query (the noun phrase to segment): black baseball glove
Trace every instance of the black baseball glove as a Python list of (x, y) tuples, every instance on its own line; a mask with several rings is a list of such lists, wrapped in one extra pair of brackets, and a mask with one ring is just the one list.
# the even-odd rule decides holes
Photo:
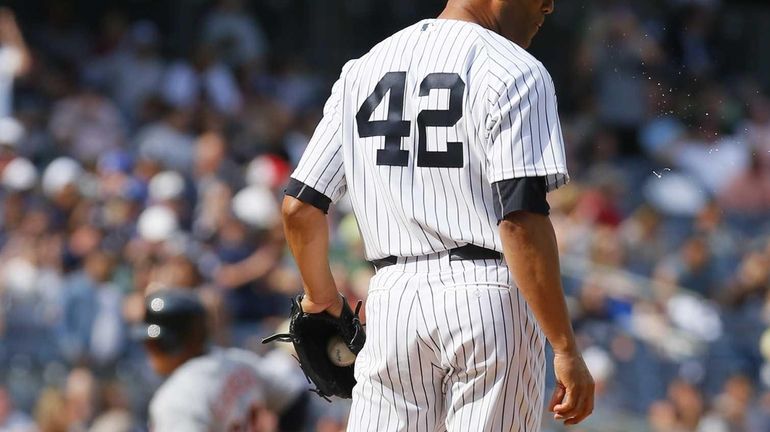
[(328, 313), (305, 313), (301, 307), (302, 294), (292, 299), (289, 333), (273, 335), (262, 340), (262, 344), (276, 341), (293, 343), (300, 365), (306, 376), (316, 387), (313, 391), (328, 400), (328, 396), (337, 396), (341, 398), (351, 398), (355, 382), (352, 365), (344, 367), (335, 365), (331, 360), (327, 348), (331, 339), (339, 336), (354, 354), (358, 354), (363, 347), (366, 337), (358, 315), (362, 304), (359, 300), (354, 313), (343, 297), (343, 308), (340, 317), (336, 318)]

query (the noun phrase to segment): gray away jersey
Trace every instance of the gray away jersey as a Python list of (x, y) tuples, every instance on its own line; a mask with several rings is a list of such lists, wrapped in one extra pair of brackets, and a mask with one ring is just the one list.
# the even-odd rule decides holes
[(235, 348), (222, 349), (214, 348), (208, 354), (190, 360), (178, 368), (155, 393), (149, 405), (150, 427), (151, 432), (224, 432), (236, 430), (248, 430), (256, 410), (263, 406), (279, 414), (307, 389), (304, 376), (296, 368), (292, 358), (277, 351), (262, 357), (246, 350)]
[(346, 64), (325, 106), (324, 115), (292, 177), (335, 202), (347, 191), (364, 240), (368, 260), (391, 256), (419, 256), (471, 244), (503, 252), (494, 207), (503, 205), (492, 194), (496, 182), (524, 177), (545, 177), (548, 192), (569, 181), (553, 83), (544, 66), (525, 50), (497, 34), (475, 24), (461, 21), (433, 19), (421, 21), (387, 38), (362, 57)]

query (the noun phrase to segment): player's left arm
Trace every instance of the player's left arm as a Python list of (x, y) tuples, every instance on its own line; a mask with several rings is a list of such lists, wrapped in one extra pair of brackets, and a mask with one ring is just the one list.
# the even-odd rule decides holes
[[(538, 63), (522, 69), (517, 69), (509, 75), (499, 88), (491, 87), (492, 100), (486, 120), (488, 136), (485, 152), (487, 157), (488, 179), (497, 195), (531, 193), (531, 186), (523, 187), (517, 184), (530, 179), (543, 178), (546, 193), (565, 185), (569, 180), (564, 143), (560, 124), (555, 89), (548, 71)], [(504, 205), (497, 196), (495, 200), (495, 204)], [(536, 190), (541, 185), (535, 185)]]
[(346, 187), (343, 165), (342, 136), (342, 103), (346, 68), (344, 68), (341, 77), (334, 85), (324, 108), (324, 115), (290, 180), (282, 206), (282, 216), (287, 242), (298, 266), (303, 280), (305, 294), (302, 301), (302, 307), (305, 312), (312, 313), (326, 311), (338, 317), (342, 309), (342, 298), (338, 292), (329, 264), (328, 254), (329, 242), (329, 228), (326, 214), (331, 203), (340, 198), (344, 194)]
[(557, 113), (556, 98), (551, 78), (541, 65), (535, 63), (531, 69), (513, 73), (490, 109), (487, 160), (489, 180), (493, 190), (495, 208), (505, 257), (517, 287), (523, 295), (555, 353), (554, 366), (558, 385), (548, 408), (555, 412), (555, 418), (564, 420), (566, 424), (577, 424), (590, 414), (593, 408), (593, 382), (576, 344), (561, 284), (557, 243), (549, 217), (550, 208), (546, 199), (546, 193), (563, 185), (568, 181), (563, 139)]

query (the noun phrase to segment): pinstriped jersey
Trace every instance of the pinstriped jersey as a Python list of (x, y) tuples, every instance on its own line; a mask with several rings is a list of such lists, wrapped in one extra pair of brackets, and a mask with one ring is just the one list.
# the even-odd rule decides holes
[(369, 260), (392, 256), (420, 256), (471, 244), (502, 252), (495, 206), (502, 206), (493, 192), (497, 182), (524, 177), (545, 177), (548, 192), (568, 182), (568, 177), (554, 85), (544, 65), (519, 46), (493, 32), (473, 23), (453, 20), (431, 19), (419, 22), (387, 38), (362, 57), (346, 63), (325, 106), (324, 115), (292, 177), (334, 202), (348, 192)]

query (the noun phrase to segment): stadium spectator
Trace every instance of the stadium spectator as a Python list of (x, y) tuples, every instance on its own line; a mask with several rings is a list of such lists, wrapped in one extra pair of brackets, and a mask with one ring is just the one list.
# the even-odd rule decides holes
[(42, 391), (40, 396), (37, 401), (35, 409), (35, 419), (36, 425), (41, 432), (68, 432), (70, 423), (67, 417), (67, 412), (65, 406), (65, 398), (60, 390), (53, 388), (47, 388)]
[(102, 93), (95, 83), (84, 81), (78, 93), (57, 103), (51, 115), (50, 126), (50, 132), (60, 147), (80, 161), (86, 163), (94, 163), (100, 154), (121, 149), (124, 143), (124, 121), (116, 105)]
[(770, 158), (760, 154), (756, 150), (752, 152), (750, 164), (746, 169), (735, 174), (719, 194), (718, 199), (720, 207), (734, 214), (762, 215), (770, 212), (770, 170), (766, 165)]
[(238, 113), (242, 107), (243, 97), (232, 72), (219, 61), (219, 53), (214, 45), (202, 44), (197, 47), (189, 60), (178, 60), (170, 65), (165, 74), (161, 91), (165, 100), (177, 109), (190, 110), (209, 106), (221, 114), (234, 115)]
[(0, 10), (0, 118), (11, 116), (13, 112), (13, 85), (15, 79), (27, 73), (31, 67), (32, 59), (21, 32), (17, 24), (13, 11), (3, 6)]
[(254, 18), (246, 14), (243, 0), (218, 0), (214, 8), (208, 15), (203, 26), (203, 38), (206, 43), (216, 48), (225, 63), (234, 68), (246, 67), (253, 68), (259, 66), (263, 62), (267, 52), (268, 44), (263, 31)]
[(14, 407), (10, 396), (5, 388), (0, 388), (0, 430), (10, 432), (34, 432), (36, 428), (34, 423), (30, 417), (21, 411), (18, 410)]
[[(186, 173), (190, 172), (192, 165), (194, 150), (194, 138), (190, 130), (192, 121), (191, 112), (167, 106), (161, 119), (145, 126), (138, 130), (135, 137), (134, 144), (140, 158), (155, 164), (155, 169), (159, 170), (164, 168)], [(138, 164), (137, 168), (142, 167)]]
[(87, 66), (86, 73), (92, 75), (95, 79), (104, 84), (114, 98), (116, 103), (127, 117), (134, 122), (142, 120), (145, 104), (160, 91), (166, 65), (159, 52), (160, 37), (158, 29), (152, 21), (140, 21), (131, 25), (126, 32), (122, 34), (114, 49), (94, 60), (93, 64)]

